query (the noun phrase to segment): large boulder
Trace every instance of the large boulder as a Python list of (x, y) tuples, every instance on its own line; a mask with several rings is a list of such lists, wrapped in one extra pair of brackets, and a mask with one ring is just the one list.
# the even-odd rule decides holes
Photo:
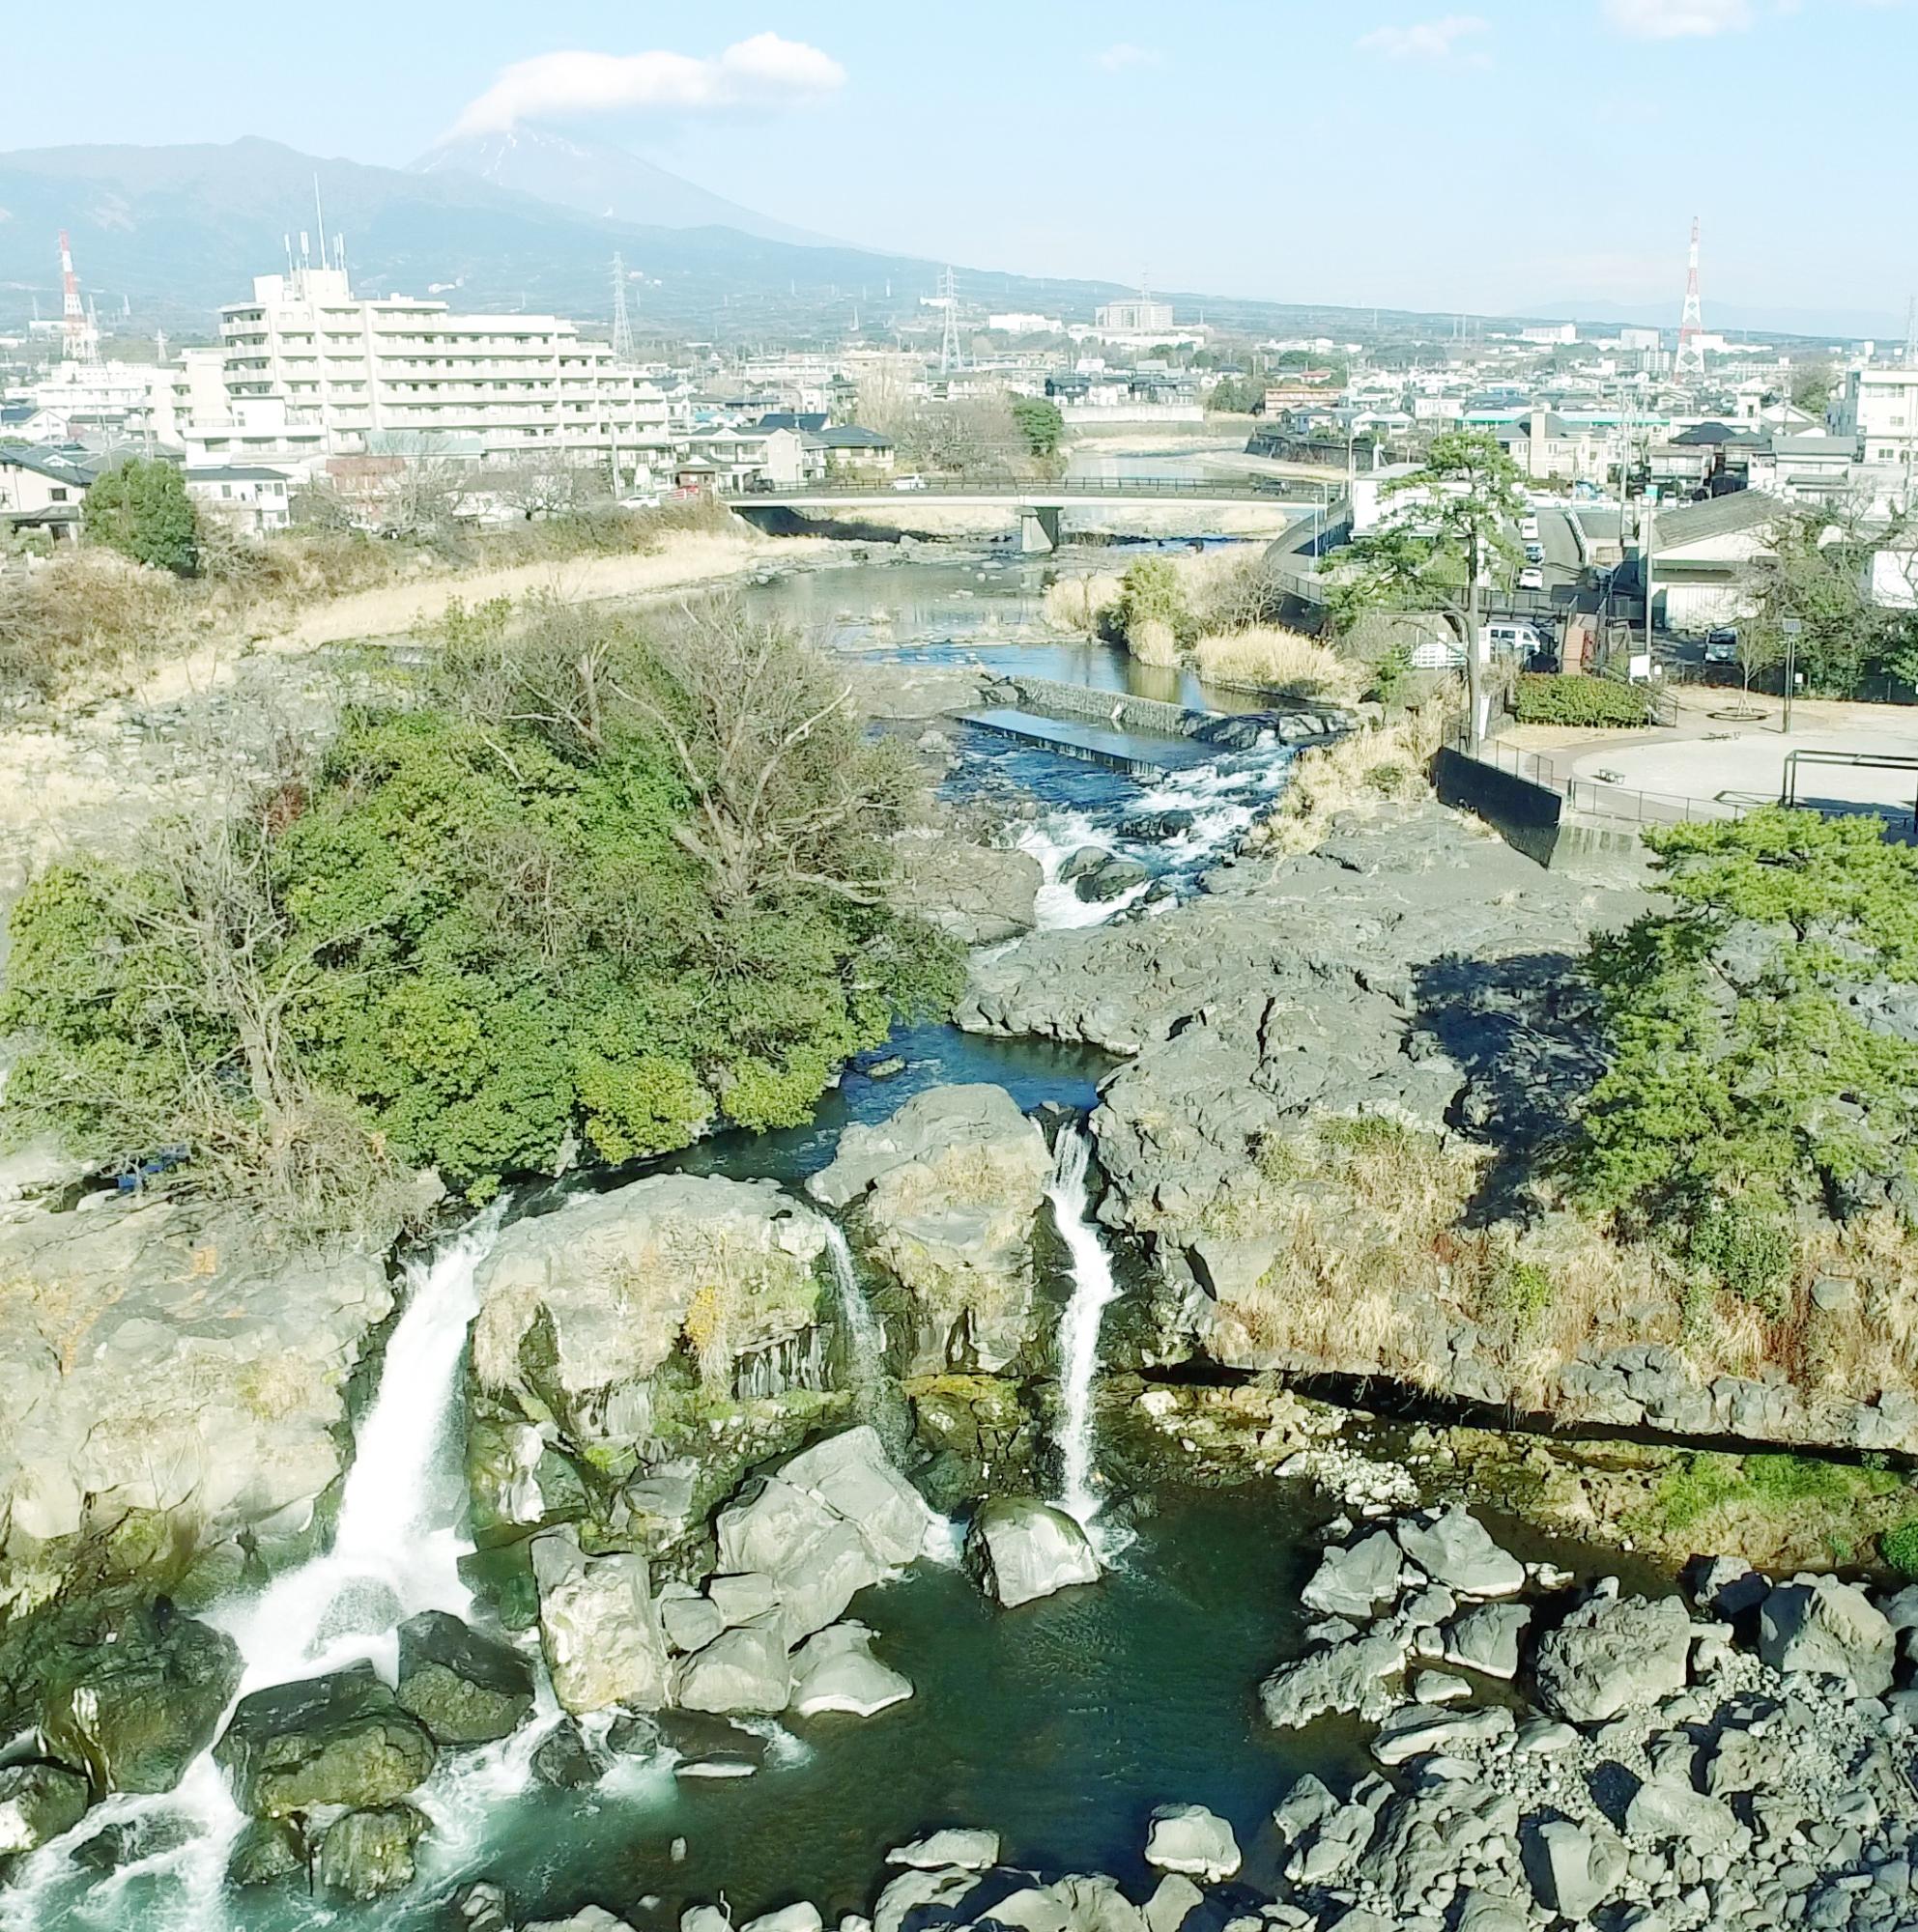
[(1236, 1875), (1242, 1856), (1230, 1824), (1203, 1806), (1192, 1804), (1159, 1806), (1152, 1815), (1144, 1855), (1145, 1862), (1162, 1871), (1193, 1877), (1216, 1883)]
[(1101, 1566), (1080, 1524), (1065, 1512), (1033, 1498), (1002, 1497), (987, 1501), (974, 1516), (965, 1539), (964, 1559), (969, 1572), (1002, 1607), (1014, 1607), (1074, 1585), (1095, 1582), (1101, 1575)]
[(243, 1697), (215, 1750), (242, 1811), (257, 1816), (283, 1816), (323, 1805), (385, 1806), (415, 1788), (431, 1773), (437, 1752), (429, 1734), (402, 1707), (368, 1663), (328, 1676), (271, 1688)]
[(882, 1124), (846, 1127), (832, 1164), (808, 1181), (809, 1191), (831, 1208), (856, 1210), (855, 1230), (867, 1251), (911, 1293), (918, 1318), (918, 1338), (910, 1373), (936, 1373), (949, 1368), (998, 1370), (1024, 1352), (1036, 1333), (1031, 1232), (1052, 1168), (1044, 1136), (1002, 1087), (974, 1085), (933, 1089), (916, 1095)]
[(8, 1687), (0, 1705), (15, 1723), (37, 1727), (49, 1754), (86, 1773), (96, 1794), (118, 1792), (157, 1794), (174, 1789), (188, 1764), (210, 1745), (242, 1676), (243, 1661), (231, 1635), (175, 1610), (166, 1599), (105, 1598), (28, 1618), (13, 1641), (0, 1647), (0, 1672)]
[(541, 1637), (555, 1694), (565, 1710), (579, 1715), (619, 1705), (641, 1710), (655, 1710), (669, 1701), (670, 1668), (664, 1634), (651, 1593), (646, 1559), (632, 1551), (590, 1557), (582, 1551), (576, 1531), (569, 1526), (541, 1534), (532, 1541), (531, 1559), (538, 1590)]
[(399, 1629), (397, 1701), (422, 1723), (438, 1745), (457, 1747), (489, 1743), (509, 1735), (531, 1710), (534, 1698), (533, 1675), (529, 1661), (509, 1645), (478, 1634), (448, 1613), (427, 1611), (408, 1620)]
[(1782, 1671), (1795, 1671), (1837, 1678), (1863, 1695), (1878, 1696), (1891, 1689), (1897, 1655), (1897, 1637), (1890, 1622), (1858, 1588), (1826, 1576), (1803, 1577), (1772, 1588), (1761, 1605), (1759, 1649), (1763, 1662)]
[(1381, 1602), (1396, 1598), (1403, 1566), (1398, 1545), (1388, 1531), (1379, 1530), (1350, 1548), (1331, 1548), (1324, 1553), (1318, 1570), (1301, 1592), (1301, 1602), (1323, 1615), (1370, 1620)]
[(707, 1591), (730, 1624), (751, 1621), (776, 1605), (788, 1646), (838, 1620), (859, 1590), (880, 1580), (921, 1553), (939, 1520), (889, 1461), (874, 1428), (864, 1424), (803, 1450), (771, 1475), (757, 1479), (719, 1514), (716, 1526), (721, 1577)]
[(1682, 1602), (1675, 1597), (1647, 1601), (1603, 1595), (1576, 1607), (1560, 1626), (1538, 1638), (1533, 1669), (1539, 1701), (1552, 1713), (1573, 1723), (1597, 1724), (1685, 1690), (1693, 1628)]
[(729, 1399), (754, 1379), (756, 1367), (817, 1324), (824, 1225), (772, 1182), (664, 1174), (605, 1193), (575, 1198), (553, 1213), (515, 1221), (481, 1261), (474, 1278), (481, 1308), (472, 1331), (472, 1373), (482, 1392), (519, 1424), (496, 1423), (485, 1446), (481, 1505), (500, 1520), (529, 1522), (552, 1515), (538, 1464), (554, 1435), (566, 1451), (615, 1476), (636, 1470), (643, 1448), (702, 1436), (704, 1420), (687, 1405), (682, 1384), (657, 1374), (676, 1353), (696, 1362), (704, 1394)]
[(0, 1859), (31, 1851), (76, 1826), (87, 1810), (90, 1790), (85, 1777), (63, 1767), (31, 1760), (0, 1769)]
[(1401, 1700), (1388, 1686), (1404, 1668), (1410, 1643), (1409, 1635), (1387, 1628), (1350, 1641), (1328, 1646), (1277, 1668), (1260, 1685), (1260, 1702), (1268, 1722), (1278, 1728), (1298, 1728), (1331, 1713), (1355, 1714), (1366, 1719), (1380, 1719)]
[(1040, 862), (1020, 849), (991, 847), (929, 832), (926, 836), (902, 838), (893, 847), (899, 863), (894, 891), (896, 901), (967, 947), (997, 943), (1029, 933), (1036, 923), (1036, 898), (1045, 877)]
[(674, 1672), (672, 1702), (684, 1709), (719, 1715), (772, 1715), (785, 1709), (791, 1693), (791, 1676), (783, 1631), (776, 1619), (770, 1617), (760, 1623), (729, 1629), (701, 1650), (683, 1659)]
[(1528, 1834), (1523, 1844), (1524, 1862), (1539, 1906), (1577, 1925), (1612, 1896), (1627, 1874), (1627, 1854), (1614, 1833), (1601, 1827), (1587, 1828), (1560, 1817), (1542, 1823)]
[(344, 1249), (303, 1257), (271, 1249), (249, 1217), (202, 1215), (173, 1204), (129, 1200), (62, 1215), (23, 1208), (0, 1222), (0, 1409), (10, 1424), (0, 1435), (0, 1612), (33, 1605), (60, 1585), (72, 1539), (85, 1534), (130, 1572), (160, 1548), (189, 1556), (245, 1532), (268, 1556), (300, 1553), (312, 1529), (315, 1503), (342, 1473), (347, 1382), (372, 1332), (392, 1308), (392, 1290), (380, 1253)]
[(873, 1633), (860, 1624), (848, 1622), (832, 1626), (809, 1638), (793, 1656), (790, 1707), (799, 1717), (841, 1712), (866, 1719), (914, 1694), (910, 1681), (873, 1657), (871, 1648)]
[(347, 1812), (329, 1827), (319, 1852), (316, 1874), (324, 1889), (362, 1901), (404, 1889), (415, 1876), (414, 1846), (427, 1829), (426, 1817), (411, 1805), (397, 1804)]
[(1502, 1598), (1517, 1594), (1527, 1581), (1523, 1562), (1498, 1547), (1480, 1523), (1463, 1506), (1453, 1505), (1443, 1510), (1400, 1522), (1393, 1531), (1403, 1554), (1431, 1579), (1461, 1597), (1479, 1599)]

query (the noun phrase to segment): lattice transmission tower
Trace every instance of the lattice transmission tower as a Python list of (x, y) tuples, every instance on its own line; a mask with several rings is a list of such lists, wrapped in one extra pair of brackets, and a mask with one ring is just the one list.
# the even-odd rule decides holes
[(944, 307), (944, 325), (940, 357), (940, 373), (951, 373), (962, 367), (962, 355), (959, 342), (958, 305), (954, 270), (949, 267), (941, 272), (937, 292)]
[(614, 298), (612, 331), (612, 346), (615, 361), (630, 362), (634, 357), (634, 340), (627, 299), (627, 282), (621, 253), (615, 252), (612, 268)]
[(1700, 273), (1701, 222), (1695, 215), (1691, 234), (1686, 295), (1674, 373), (1703, 375), (1704, 368)]

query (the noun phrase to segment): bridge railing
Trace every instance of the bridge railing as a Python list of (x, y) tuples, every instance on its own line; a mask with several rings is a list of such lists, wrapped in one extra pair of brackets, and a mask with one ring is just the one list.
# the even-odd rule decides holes
[(737, 498), (800, 497), (807, 497), (953, 495), (1019, 497), (1179, 497), (1258, 500), (1304, 506), (1321, 501), (1320, 493), (1283, 479), (1115, 478), (1014, 479), (996, 475), (977, 476), (929, 476), (910, 488), (897, 488), (897, 479), (887, 477), (866, 480), (838, 478), (749, 489)]

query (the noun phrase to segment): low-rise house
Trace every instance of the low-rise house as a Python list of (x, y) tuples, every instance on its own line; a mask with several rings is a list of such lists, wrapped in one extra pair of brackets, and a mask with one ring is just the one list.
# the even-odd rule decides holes
[(77, 535), (85, 496), (102, 467), (83, 450), (32, 443), (0, 443), (0, 520), (14, 527), (45, 529), (57, 535)]
[(1825, 435), (1774, 435), (1767, 449), (1753, 453), (1747, 468), (1751, 486), (1789, 500), (1831, 502), (1848, 496), (1853, 488), (1858, 446), (1852, 440)]
[[(1767, 553), (1771, 533), (1785, 513), (1785, 506), (1768, 495), (1749, 490), (1662, 510), (1653, 516), (1650, 582), (1655, 624), (1671, 631), (1697, 632), (1736, 621), (1751, 610), (1752, 566)], [(1642, 543), (1612, 577), (1614, 612), (1634, 605), (1643, 615), (1646, 574)]]
[(893, 440), (879, 432), (857, 425), (846, 424), (828, 427), (808, 440), (811, 445), (819, 452), (829, 472), (891, 472), (896, 466), (896, 451)]
[(264, 467), (236, 465), (186, 471), (185, 480), (188, 495), (199, 507), (222, 518), (243, 533), (254, 537), (289, 526), (292, 487), (286, 472)]

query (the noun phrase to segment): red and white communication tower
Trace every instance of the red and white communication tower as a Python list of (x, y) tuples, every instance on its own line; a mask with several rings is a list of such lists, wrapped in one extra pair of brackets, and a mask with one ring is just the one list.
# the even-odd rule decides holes
[(81, 298), (77, 277), (73, 265), (68, 231), (62, 230), (59, 239), (63, 290), (63, 355), (67, 360), (91, 361), (98, 359), (98, 334), (88, 318)]
[(1696, 215), (1692, 226), (1686, 296), (1675, 366), (1675, 373), (1703, 375), (1704, 367), (1700, 274), (1701, 223)]

